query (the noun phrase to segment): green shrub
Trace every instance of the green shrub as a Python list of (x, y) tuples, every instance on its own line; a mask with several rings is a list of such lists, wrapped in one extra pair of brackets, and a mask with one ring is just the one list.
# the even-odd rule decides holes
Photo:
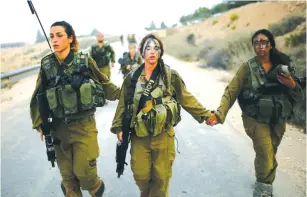
[(269, 29), (272, 33), (275, 36), (279, 36), (283, 35), (292, 31), (300, 24), (306, 20), (304, 16), (296, 15), (292, 15), (282, 19), (280, 22), (273, 24), (269, 25)]
[(216, 20), (213, 20), (212, 25), (214, 25), (218, 23), (220, 21)]
[(233, 30), (237, 29), (236, 28), (236, 26), (234, 25), (230, 28)]
[(234, 13), (233, 12), (230, 16), (230, 18), (231, 22), (232, 22), (238, 19), (239, 18), (238, 14)]
[(246, 23), (246, 27), (248, 27), (250, 24), (251, 23)]
[(195, 37), (194, 33), (190, 33), (187, 37), (187, 42), (192, 45), (195, 45)]
[(304, 32), (299, 32), (290, 34), (290, 35), (285, 38), (285, 45), (288, 47), (294, 47), (300, 44), (301, 43), (306, 43), (306, 31), (302, 31)]

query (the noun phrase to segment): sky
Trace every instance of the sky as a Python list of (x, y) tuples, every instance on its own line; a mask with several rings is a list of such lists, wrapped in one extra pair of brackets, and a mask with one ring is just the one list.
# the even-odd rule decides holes
[[(222, 0), (185, 0), (180, 2), (173, 0), (156, 0), (152, 1), (132, 0), (88, 0), (84, 1), (78, 0), (32, 0), (34, 6), (48, 37), (51, 24), (55, 22), (64, 20), (71, 24), (77, 35), (84, 35), (88, 34), (95, 28), (105, 34), (109, 34), (116, 35), (141, 32), (150, 25), (153, 20), (158, 28), (163, 20), (166, 25), (170, 26), (178, 22), (181, 16), (193, 13), (197, 8), (202, 7), (210, 8), (215, 5), (222, 2)], [(1, 20), (0, 43), (15, 42), (21, 42), (34, 43), (36, 36), (38, 30), (42, 31), (36, 15), (32, 15), (28, 5), (27, 0), (5, 0), (1, 2), (0, 10)]]

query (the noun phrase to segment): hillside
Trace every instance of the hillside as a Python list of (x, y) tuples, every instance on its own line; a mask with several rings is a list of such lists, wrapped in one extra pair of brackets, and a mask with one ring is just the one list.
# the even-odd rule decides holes
[[(197, 61), (200, 66), (205, 68), (209, 67), (226, 70), (233, 74), (237, 71), (240, 66), (252, 56), (254, 56), (254, 52), (251, 43), (252, 34), (259, 29), (269, 29), (275, 37), (276, 43), (276, 48), (289, 55), (296, 63), (296, 74), (299, 76), (306, 76), (306, 2), (301, 1), (299, 2), (264, 2), (252, 3), (238, 8), (232, 9), (217, 16), (209, 18), (204, 21), (199, 23), (181, 27), (169, 29), (164, 32), (158, 32), (158, 36), (161, 35), (165, 50), (165, 53), (186, 61)], [(292, 118), (291, 123), (304, 128), (306, 134), (306, 100), (304, 100), (299, 107), (295, 110), (295, 114)], [(222, 79), (227, 82), (232, 78)]]

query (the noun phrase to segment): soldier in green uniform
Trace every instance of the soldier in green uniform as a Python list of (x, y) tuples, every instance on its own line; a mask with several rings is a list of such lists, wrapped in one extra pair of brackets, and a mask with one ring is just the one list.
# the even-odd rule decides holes
[(113, 49), (110, 44), (106, 43), (104, 43), (104, 35), (100, 33), (96, 35), (97, 40), (97, 44), (92, 45), (91, 47), (90, 54), (91, 56), (95, 61), (98, 67), (100, 72), (104, 74), (110, 78), (111, 74), (110, 62), (111, 60), (111, 66), (114, 67), (115, 59), (115, 53)]
[(62, 178), (61, 188), (66, 197), (82, 197), (81, 188), (88, 191), (92, 197), (102, 197), (104, 189), (104, 184), (97, 174), (96, 160), (99, 155), (99, 148), (97, 140), (97, 132), (96, 123), (94, 115), (96, 107), (103, 106), (106, 99), (111, 100), (115, 100), (119, 98), (120, 89), (110, 82), (108, 77), (98, 71), (95, 61), (86, 54), (78, 53), (78, 42), (74, 31), (71, 25), (64, 21), (53, 23), (50, 30), (50, 39), (55, 53), (48, 55), (42, 59), (40, 72), (37, 79), (35, 89), (30, 102), (30, 111), (33, 127), (40, 132), (41, 140), (43, 140), (43, 136), (41, 128), (41, 120), (39, 108), (36, 98), (38, 93), (46, 93), (52, 119), (51, 128), (51, 133), (54, 139), (54, 146), (58, 165)]
[[(129, 126), (132, 128), (131, 141), (131, 167), (135, 181), (141, 192), (141, 197), (167, 197), (169, 189), (169, 182), (172, 175), (172, 165), (175, 159), (175, 149), (174, 140), (175, 134), (174, 127), (180, 122), (180, 110), (181, 106), (194, 117), (197, 122), (202, 123), (206, 120), (215, 115), (203, 107), (201, 103), (188, 91), (182, 79), (178, 73), (163, 62), (162, 56), (164, 52), (162, 42), (151, 33), (143, 38), (140, 44), (140, 52), (145, 62), (140, 66), (131, 71), (124, 80), (121, 90), (119, 101), (112, 124), (111, 132), (117, 135), (119, 141), (122, 141), (123, 114), (126, 107), (132, 115), (132, 120)], [(130, 93), (133, 87), (134, 93)]]
[(136, 44), (129, 44), (129, 52), (125, 52), (123, 55), (123, 57), (119, 59), (119, 62), (121, 66), (121, 70), (124, 77), (133, 69), (142, 64), (142, 58), (140, 54), (136, 50)]
[(273, 189), (272, 185), (275, 178), (277, 166), (276, 155), (278, 147), (286, 130), (286, 122), (291, 115), (293, 111), (294, 106), (302, 100), (304, 96), (301, 87), (295, 80), (295, 72), (294, 62), (285, 54), (278, 51), (275, 46), (275, 41), (271, 32), (265, 29), (261, 29), (254, 33), (252, 37), (252, 42), (256, 55), (243, 64), (226, 88), (219, 107), (216, 112), (217, 120), (218, 123), (224, 123), (227, 113), (237, 99), (242, 112), (242, 118), (246, 133), (252, 140), (256, 156), (254, 164), (255, 164), (256, 181), (253, 196), (256, 197), (269, 197), (273, 196)]

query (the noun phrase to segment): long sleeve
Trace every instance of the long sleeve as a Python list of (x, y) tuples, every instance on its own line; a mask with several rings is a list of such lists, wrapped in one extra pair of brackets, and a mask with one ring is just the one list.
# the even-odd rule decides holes
[(125, 107), (125, 97), (127, 94), (127, 90), (130, 85), (131, 77), (128, 75), (125, 79), (121, 88), (119, 100), (114, 117), (112, 122), (111, 131), (112, 133), (116, 133), (118, 131), (122, 131), (122, 127), (123, 115)]
[(221, 99), (220, 105), (217, 110), (216, 114), (220, 122), (220, 123), (224, 123), (225, 119), (230, 108), (232, 107), (236, 100), (238, 96), (241, 91), (244, 78), (248, 73), (248, 64), (246, 63), (241, 66), (236, 74), (226, 88), (225, 87), (224, 93)]
[(202, 104), (188, 91), (182, 79), (176, 71), (172, 70), (172, 84), (174, 88), (176, 95), (176, 99), (179, 104), (190, 114), (192, 115), (194, 119), (201, 123), (205, 120), (207, 120), (210, 115), (211, 115), (211, 111), (204, 108)]
[(109, 45), (110, 52), (111, 56), (111, 62), (115, 63), (115, 52), (111, 45)]
[(91, 58), (89, 58), (89, 66), (92, 72), (91, 74), (90, 72), (90, 76), (93, 80), (102, 84), (105, 94), (107, 100), (117, 100), (119, 96), (120, 90), (121, 89), (114, 84), (113, 84), (107, 76), (100, 72), (99, 71), (97, 68), (96, 62)]
[(38, 75), (38, 77), (36, 81), (35, 87), (30, 101), (30, 115), (32, 122), (32, 128), (38, 130), (39, 127), (41, 123), (40, 119), (40, 115), (39, 108), (36, 96), (38, 94), (41, 83), (42, 69), (41, 69)]

